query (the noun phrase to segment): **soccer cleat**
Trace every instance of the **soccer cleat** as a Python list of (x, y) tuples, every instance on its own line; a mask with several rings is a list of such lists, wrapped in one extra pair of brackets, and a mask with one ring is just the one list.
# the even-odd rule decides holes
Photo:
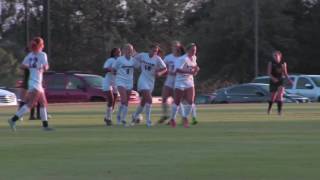
[(126, 121), (122, 120), (121, 123), (124, 127), (127, 127), (127, 125)]
[(110, 119), (106, 119), (105, 117), (104, 121), (106, 124), (106, 126), (112, 126), (112, 121)]
[(165, 122), (169, 117), (167, 116), (163, 116), (159, 119), (161, 120), (158, 120), (158, 123), (161, 124)]
[(8, 122), (10, 127), (12, 131), (16, 131), (16, 123), (13, 121), (11, 120), (13, 119), (9, 119)]
[(192, 119), (192, 125), (194, 125), (198, 124), (198, 122), (194, 116)]
[(188, 119), (186, 119), (183, 121), (183, 125), (185, 128), (189, 128), (189, 124)]
[(170, 123), (171, 127), (174, 128), (176, 127), (176, 121), (172, 119), (171, 118)]
[(55, 129), (48, 127), (43, 127), (43, 130), (46, 131), (54, 131)]
[(150, 122), (147, 122), (146, 124), (147, 128), (150, 128), (154, 125)]

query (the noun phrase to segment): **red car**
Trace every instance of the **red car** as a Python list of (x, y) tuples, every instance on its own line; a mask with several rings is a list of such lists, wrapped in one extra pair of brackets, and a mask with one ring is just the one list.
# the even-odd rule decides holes
[[(99, 102), (106, 101), (106, 94), (102, 91), (102, 87), (103, 77), (98, 75), (83, 73), (76, 73), (72, 72), (62, 73), (50, 72), (46, 72), (44, 75), (43, 84), (45, 91), (46, 96), (49, 103), (54, 103), (77, 102)], [(130, 98), (130, 102), (138, 102), (139, 98), (138, 93), (133, 90)]]

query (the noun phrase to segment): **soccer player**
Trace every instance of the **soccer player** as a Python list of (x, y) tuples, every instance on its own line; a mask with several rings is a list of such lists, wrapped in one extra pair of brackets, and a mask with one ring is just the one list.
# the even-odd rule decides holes
[(166, 66), (166, 65), (160, 56), (159, 57), (160, 48), (158, 44), (154, 44), (150, 46), (150, 48), (149, 53), (140, 53), (138, 54), (134, 57), (137, 63), (135, 65), (140, 66), (141, 72), (141, 73), (138, 80), (138, 90), (141, 96), (141, 100), (140, 104), (137, 108), (136, 112), (132, 115), (132, 124), (133, 126), (136, 122), (138, 117), (142, 112), (145, 107), (146, 117), (146, 123), (147, 127), (151, 127), (152, 125), (151, 116), (152, 96), (152, 92), (154, 88), (155, 80), (156, 77), (160, 77), (161, 76), (167, 71)]
[(134, 51), (133, 46), (130, 44), (125, 44), (123, 48), (123, 51), (124, 55), (117, 58), (117, 60), (113, 63), (112, 68), (112, 70), (116, 72), (115, 83), (117, 87), (120, 97), (121, 102), (119, 105), (117, 116), (117, 124), (119, 125), (123, 124), (122, 125), (126, 127), (126, 119), (128, 108), (128, 103), (130, 94), (133, 87), (133, 78), (134, 68), (135, 62), (132, 56)]
[(115, 83), (115, 72), (112, 72), (112, 66), (113, 64), (120, 55), (121, 57), (121, 52), (120, 48), (113, 48), (111, 51), (110, 58), (108, 58), (105, 62), (103, 67), (106, 73), (105, 76), (102, 86), (104, 92), (106, 93), (108, 102), (105, 116), (104, 120), (106, 124), (106, 126), (111, 126), (112, 124), (112, 115), (118, 94), (118, 92)]
[(174, 97), (174, 87), (176, 75), (174, 71), (175, 62), (185, 53), (184, 49), (182, 45), (179, 41), (173, 41), (171, 47), (172, 53), (168, 55), (164, 58), (164, 63), (165, 61), (168, 70), (167, 72), (167, 76), (165, 81), (164, 86), (162, 90), (162, 112), (163, 114), (161, 118), (158, 122), (158, 123), (162, 123), (166, 121), (169, 117), (168, 106), (168, 102), (167, 102), (169, 97)]
[(31, 52), (25, 57), (21, 66), (22, 69), (29, 69), (30, 75), (28, 82), (28, 96), (26, 102), (26, 104), (21, 107), (12, 118), (8, 120), (11, 129), (14, 131), (16, 130), (16, 121), (20, 118), (33, 107), (39, 102), (41, 106), (40, 111), (43, 129), (47, 131), (54, 130), (48, 126), (47, 108), (47, 102), (42, 85), (43, 76), (43, 72), (48, 70), (49, 68), (47, 57), (46, 53), (42, 51), (44, 47), (44, 43), (43, 38), (37, 37), (31, 40), (30, 47)]
[(189, 127), (188, 117), (190, 113), (192, 110), (192, 106), (194, 103), (195, 92), (194, 83), (194, 76), (198, 73), (200, 69), (197, 64), (196, 58), (197, 48), (196, 44), (192, 43), (188, 45), (186, 49), (187, 53), (180, 58), (175, 64), (176, 79), (175, 80), (175, 87), (174, 92), (175, 94), (174, 98), (174, 102), (172, 106), (171, 118), (170, 123), (172, 127), (176, 127), (176, 117), (179, 106), (183, 98), (185, 101), (186, 99), (187, 105), (184, 105), (183, 120), (183, 124), (185, 128)]
[(273, 53), (273, 60), (268, 63), (268, 67), (267, 70), (268, 74), (270, 77), (270, 90), (271, 96), (268, 107), (267, 113), (270, 114), (272, 107), (273, 103), (277, 101), (277, 105), (278, 115), (282, 115), (283, 97), (285, 89), (284, 86), (284, 81), (283, 76), (287, 79), (290, 84), (292, 84), (292, 82), (288, 75), (287, 68), (287, 64), (282, 58), (282, 54), (280, 51), (276, 51), (274, 52)]

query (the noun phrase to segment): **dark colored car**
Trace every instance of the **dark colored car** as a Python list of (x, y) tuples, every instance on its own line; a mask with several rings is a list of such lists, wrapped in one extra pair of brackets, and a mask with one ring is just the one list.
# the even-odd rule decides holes
[[(267, 84), (253, 83), (249, 83), (247, 84), (241, 84), (221, 89), (220, 89), (216, 92), (216, 96), (214, 99), (214, 103), (251, 103), (264, 102), (268, 102), (270, 99), (269, 85)], [(310, 102), (310, 99), (305, 97), (293, 94), (286, 92), (284, 96), (286, 102), (299, 103)]]
[(212, 104), (214, 101), (214, 99), (216, 95), (217, 94), (214, 93), (210, 94), (200, 94), (196, 96), (195, 101), (196, 104)]
[[(45, 72), (43, 79), (43, 87), (45, 88), (45, 92), (47, 99), (49, 103), (53, 103), (76, 102), (89, 102), (106, 101), (106, 94), (102, 91), (102, 87), (103, 77), (97, 75), (85, 73), (67, 72), (67, 73)], [(134, 103), (139, 102), (139, 96), (136, 91), (132, 91), (129, 99), (130, 103)], [(16, 87), (21, 88), (22, 81), (17, 81)]]

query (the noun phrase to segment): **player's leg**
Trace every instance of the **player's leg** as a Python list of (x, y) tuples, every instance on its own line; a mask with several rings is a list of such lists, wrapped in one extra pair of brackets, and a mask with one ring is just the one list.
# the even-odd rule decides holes
[(140, 91), (139, 93), (140, 97), (140, 101), (139, 105), (138, 105), (136, 110), (132, 115), (132, 120), (131, 125), (136, 125), (134, 124), (139, 123), (138, 120), (139, 122), (138, 118), (139, 116), (143, 111), (145, 106), (146, 100), (145, 96), (144, 95), (143, 91)]
[(26, 100), (26, 104), (23, 105), (15, 114), (12, 118), (8, 120), (8, 122), (10, 126), (10, 127), (14, 132), (16, 129), (16, 121), (17, 121), (26, 113), (30, 110), (30, 108), (34, 106), (34, 104), (38, 102), (39, 94), (37, 92), (39, 91), (34, 91), (36, 90), (29, 92), (28, 96)]
[(197, 108), (195, 102), (195, 91), (194, 87), (192, 88), (194, 89), (193, 92), (194, 92), (193, 95), (193, 102), (191, 110), (192, 122), (193, 126), (194, 125), (198, 124), (197, 117)]
[(45, 96), (44, 92), (38, 92), (39, 94), (38, 103), (40, 106), (40, 110), (39, 110), (42, 123), (42, 126), (45, 131), (49, 131), (53, 130), (53, 129), (49, 127), (48, 119), (47, 106), (47, 100)]
[(109, 91), (106, 91), (107, 102), (107, 106), (105, 115), (104, 120), (106, 124), (106, 126), (111, 126), (112, 124), (112, 115), (113, 103), (114, 99), (113, 92), (111, 90), (107, 90)]
[(282, 113), (283, 102), (283, 98), (285, 90), (283, 86), (281, 86), (278, 88), (276, 100), (277, 101), (277, 105), (278, 115), (281, 115)]
[(194, 93), (195, 95), (194, 89), (192, 86), (191, 88), (187, 88), (185, 91), (185, 97), (187, 104), (185, 105), (184, 106), (185, 113), (183, 118), (184, 120), (184, 127), (188, 128), (189, 126), (188, 118), (191, 112), (192, 108), (192, 104), (194, 104)]
[(125, 87), (119, 86), (118, 85), (118, 89), (120, 96), (120, 102), (117, 115), (117, 123), (118, 125), (123, 124), (124, 126), (126, 122), (124, 121), (124, 122), (122, 121), (124, 118), (125, 121), (125, 118), (123, 116), (123, 114), (128, 110), (126, 110), (128, 102), (127, 99), (127, 89)]
[(151, 116), (152, 100), (152, 95), (150, 90), (142, 90), (142, 93), (145, 100), (145, 107), (146, 119), (146, 123), (147, 127), (151, 127), (152, 125)]
[(177, 113), (179, 109), (179, 106), (184, 95), (184, 90), (177, 88), (175, 88), (174, 93), (175, 94), (174, 97), (174, 103), (172, 105), (172, 109), (170, 119), (171, 119), (170, 122), (171, 126), (174, 127), (176, 126), (176, 119)]
[(169, 110), (168, 99), (169, 97), (173, 97), (174, 92), (173, 88), (166, 86), (164, 86), (162, 90), (162, 116), (158, 122), (158, 123), (162, 123), (168, 119), (169, 117)]
[(272, 107), (272, 106), (275, 101), (276, 100), (278, 87), (273, 83), (270, 83), (270, 93), (271, 95), (269, 103), (268, 101), (268, 106), (267, 113), (270, 114)]

